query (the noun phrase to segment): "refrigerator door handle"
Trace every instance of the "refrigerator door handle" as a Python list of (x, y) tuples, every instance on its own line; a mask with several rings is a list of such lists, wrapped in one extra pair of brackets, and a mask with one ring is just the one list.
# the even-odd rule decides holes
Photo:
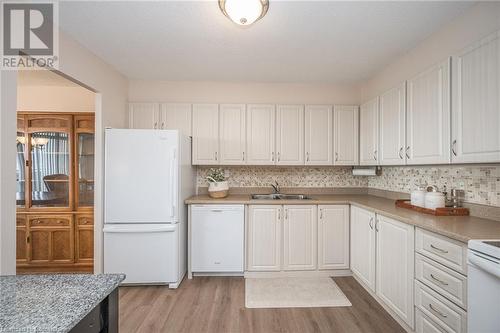
[(104, 227), (103, 232), (106, 233), (149, 233), (170, 232), (174, 232), (176, 227), (172, 226), (160, 226), (137, 228), (130, 228), (126, 226), (112, 226), (108, 227)]
[(175, 216), (176, 202), (176, 196), (175, 198), (176, 190), (176, 186), (174, 185), (175, 179), (174, 169), (176, 164), (176, 153), (175, 148), (172, 152), (172, 157), (170, 160), (170, 185), (171, 193), (170, 197), (171, 203), (171, 212), (170, 217), (174, 218)]

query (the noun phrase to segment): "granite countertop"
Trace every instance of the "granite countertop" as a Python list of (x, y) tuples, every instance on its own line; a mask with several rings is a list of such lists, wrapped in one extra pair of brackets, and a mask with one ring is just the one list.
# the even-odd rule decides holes
[(97, 275), (85, 274), (54, 274), (52, 275), (22, 275), (0, 276), (0, 332), (68, 332), (77, 324), (94, 308), (112, 292), (126, 277), (122, 274), (101, 274)]
[(394, 200), (384, 198), (371, 195), (344, 195), (340, 194), (324, 195), (307, 195), (312, 198), (309, 200), (253, 200), (248, 194), (235, 194), (223, 199), (214, 199), (206, 195), (193, 196), (185, 201), (186, 204), (239, 204), (268, 205), (272, 204), (281, 205), (308, 204), (318, 205), (323, 204), (348, 204), (360, 207), (380, 214), (448, 237), (462, 242), (466, 242), (471, 239), (500, 239), (500, 222), (472, 216), (435, 216), (421, 213), (403, 208), (396, 207)]

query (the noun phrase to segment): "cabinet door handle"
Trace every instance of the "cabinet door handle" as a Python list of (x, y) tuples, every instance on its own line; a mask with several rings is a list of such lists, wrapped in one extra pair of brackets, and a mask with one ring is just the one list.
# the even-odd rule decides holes
[(441, 284), (446, 286), (447, 285), (449, 284), (445, 282), (440, 279), (436, 278), (431, 272), (430, 276), (431, 278)]
[(323, 219), (323, 209), (320, 209), (320, 219)]
[(243, 151), (242, 154), (242, 160), (245, 161), (245, 151)]
[(335, 161), (338, 161), (338, 152), (335, 152)]
[(373, 224), (373, 218), (370, 218), (369, 225), (372, 230), (374, 229)]
[(452, 152), (454, 156), (457, 156), (456, 149), (455, 150), (456, 146), (457, 140), (453, 140), (451, 150), (452, 148)]
[(432, 244), (429, 246), (434, 250), (445, 254), (449, 252), (446, 250), (444, 250), (435, 246)]
[(282, 220), (281, 219), (281, 209), (278, 209), (278, 221)]
[(215, 155), (215, 159), (217, 162), (218, 158), (218, 153), (216, 150)]
[(272, 160), (274, 163), (275, 158), (275, 154), (273, 151), (271, 155), (272, 155)]
[(400, 147), (399, 152), (399, 154), (398, 154), (401, 160), (402, 159), (403, 159), (402, 153), (403, 151), (403, 147)]
[(410, 147), (411, 146), (407, 146), (405, 152), (407, 160), (408, 159), (410, 159), (409, 153)]
[(448, 317), (447, 316), (447, 315), (436, 309), (435, 309), (431, 303), (429, 303), (429, 306), (430, 310), (431, 310), (440, 316), (444, 318)]
[(154, 124), (154, 129), (157, 129), (158, 125), (158, 124), (156, 121)]
[(307, 152), (306, 155), (306, 161), (309, 161), (309, 152)]
[(161, 129), (164, 129), (164, 125), (165, 125), (163, 121), (161, 124)]
[(374, 150), (373, 155), (374, 160), (376, 161), (377, 159), (377, 150)]
[(280, 152), (278, 152), (277, 155), (277, 160), (279, 163), (280, 159)]
[(283, 210), (285, 211), (285, 220), (288, 219), (288, 209)]
[(379, 220), (377, 219), (375, 219), (375, 231), (378, 232), (379, 232), (378, 223), (379, 225)]

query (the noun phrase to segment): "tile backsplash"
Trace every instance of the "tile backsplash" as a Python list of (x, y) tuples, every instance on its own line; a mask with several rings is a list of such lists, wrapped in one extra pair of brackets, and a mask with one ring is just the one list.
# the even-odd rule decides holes
[(408, 193), (417, 188), (419, 184), (436, 185), (441, 191), (446, 186), (448, 191), (453, 188), (465, 190), (465, 202), (495, 206), (500, 206), (500, 165), (496, 164), (494, 165), (468, 165), (446, 166), (424, 166), (390, 167), (383, 167), (381, 176), (368, 178), (368, 187), (385, 190)]
[[(243, 166), (227, 166), (223, 167), (229, 180), (231, 187), (265, 187), (277, 180), (284, 187), (366, 187), (392, 191), (409, 193), (420, 184), (437, 185), (441, 191), (445, 185), (447, 189), (455, 188), (465, 190), (465, 198), (466, 202), (500, 207), (500, 164), (492, 165), (427, 166), (387, 167), (382, 167), (382, 175), (375, 177), (352, 176), (351, 167), (295, 167)], [(197, 187), (208, 187), (205, 177), (210, 167), (198, 167)]]
[[(238, 166), (225, 166), (223, 168), (229, 181), (230, 187), (267, 187), (276, 181), (283, 187), (368, 187), (368, 179), (365, 177), (354, 177), (351, 171), (352, 167), (302, 167)], [(198, 187), (205, 187), (209, 185), (205, 179), (210, 167), (198, 167), (198, 172), (197, 183)]]

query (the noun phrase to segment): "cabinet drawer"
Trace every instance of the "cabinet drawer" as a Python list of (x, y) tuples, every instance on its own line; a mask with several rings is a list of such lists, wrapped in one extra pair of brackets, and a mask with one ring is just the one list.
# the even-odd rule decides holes
[(16, 214), (16, 226), (26, 226), (26, 216), (21, 214)]
[(435, 260), (449, 268), (450, 268), (466, 275), (467, 263), (466, 264), (467, 252), (466, 245), (460, 242), (417, 228), (416, 235), (415, 249), (418, 253)]
[(466, 320), (466, 312), (443, 297), (428, 287), (417, 281), (415, 281), (415, 306), (427, 316), (437, 323), (440, 326), (444, 328), (447, 332), (465, 333), (467, 329)]
[(415, 318), (416, 327), (415, 332), (418, 333), (447, 333), (450, 332), (446, 330), (440, 326), (435, 322), (423, 313), (418, 308), (416, 309)]
[(84, 215), (78, 215), (80, 216), (76, 216), (78, 226), (93, 226), (93, 218), (92, 216)]
[(48, 217), (42, 216), (31, 216), (30, 218), (29, 216), (30, 227), (36, 227), (40, 226), (41, 227), (50, 226), (65, 227), (69, 227), (71, 222), (71, 216), (52, 216)]
[(419, 254), (416, 254), (416, 260), (415, 275), (416, 279), (430, 287), (456, 304), (465, 309), (467, 304), (466, 300), (467, 296), (467, 278), (461, 274), (458, 273)]

